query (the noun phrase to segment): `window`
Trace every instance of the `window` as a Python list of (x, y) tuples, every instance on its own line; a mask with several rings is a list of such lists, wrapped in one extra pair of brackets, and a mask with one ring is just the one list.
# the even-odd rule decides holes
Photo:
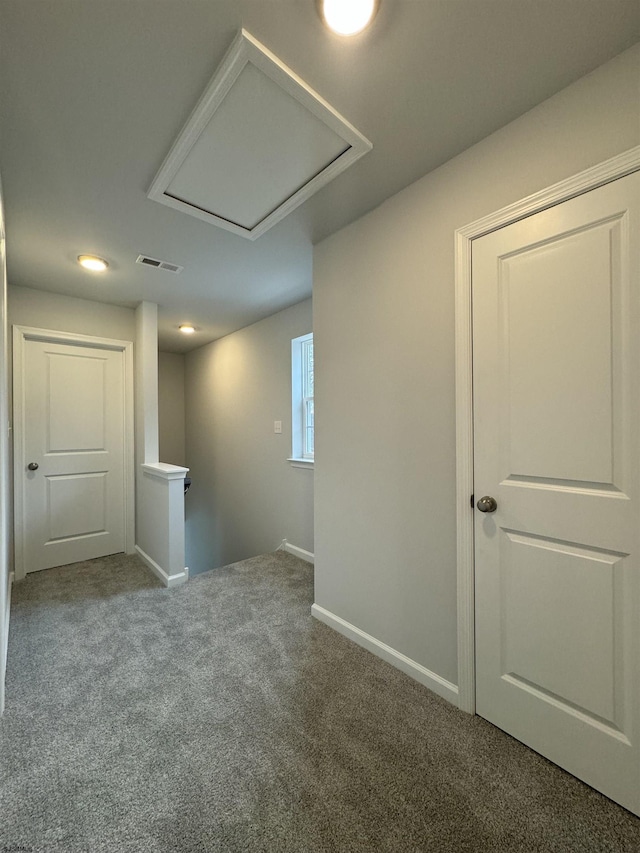
[(290, 461), (312, 466), (314, 458), (314, 347), (312, 334), (308, 334), (292, 340), (292, 456)]

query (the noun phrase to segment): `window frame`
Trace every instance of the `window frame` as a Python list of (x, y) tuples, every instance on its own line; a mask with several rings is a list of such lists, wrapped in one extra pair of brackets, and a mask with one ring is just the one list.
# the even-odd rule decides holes
[(291, 346), (291, 363), (292, 377), (291, 388), (292, 410), (292, 447), (290, 461), (295, 467), (313, 467), (314, 461), (314, 448), (309, 450), (308, 439), (309, 429), (314, 429), (314, 424), (310, 426), (308, 420), (309, 403), (314, 403), (314, 394), (309, 394), (307, 365), (309, 356), (309, 344), (313, 345), (313, 332), (292, 339)]

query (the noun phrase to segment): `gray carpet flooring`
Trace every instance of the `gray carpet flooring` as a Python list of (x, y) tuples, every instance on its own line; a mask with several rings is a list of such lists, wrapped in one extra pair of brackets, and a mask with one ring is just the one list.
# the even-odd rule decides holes
[(640, 852), (640, 821), (479, 718), (471, 718), (312, 618), (312, 567), (281, 551), (202, 575), (174, 591), (162, 589), (135, 557), (119, 556), (37, 573), (14, 587), (6, 713), (0, 724), (0, 849), (1, 853), (203, 852), (326, 853), (502, 851)]

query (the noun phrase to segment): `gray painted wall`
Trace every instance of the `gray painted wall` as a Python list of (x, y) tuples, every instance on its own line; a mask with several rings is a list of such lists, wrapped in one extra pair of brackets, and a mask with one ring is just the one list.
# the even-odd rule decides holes
[(158, 352), (158, 398), (159, 432), (159, 461), (182, 466), (186, 465), (185, 432), (185, 355), (180, 353)]
[[(194, 482), (186, 498), (187, 530), (187, 564), (192, 574), (277, 549), (283, 538), (303, 549), (313, 552), (313, 471), (292, 468), (286, 459), (291, 454), (291, 339), (312, 331), (312, 300), (308, 300), (186, 355), (185, 380), (187, 464)], [(273, 420), (282, 420), (282, 435), (274, 434)]]
[(5, 679), (8, 645), (10, 590), (10, 572), (12, 568), (10, 556), (10, 499), (10, 478), (9, 437), (8, 433), (9, 415), (8, 389), (9, 385), (7, 300), (4, 214), (3, 210), (2, 189), (0, 185), (0, 714), (3, 714), (5, 698)]
[(122, 340), (135, 341), (135, 313), (133, 309), (57, 294), (25, 287), (9, 286), (9, 323), (14, 324)]
[(316, 603), (453, 683), (457, 683), (456, 606), (454, 345), (454, 233), (455, 229), (640, 143), (640, 44), (576, 83), (411, 186), (362, 219), (317, 245), (314, 252), (314, 343), (318, 368), (316, 378), (315, 566)]

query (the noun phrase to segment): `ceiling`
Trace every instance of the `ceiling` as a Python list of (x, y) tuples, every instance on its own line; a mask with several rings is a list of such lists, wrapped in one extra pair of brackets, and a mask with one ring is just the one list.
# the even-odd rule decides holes
[[(6, 208), (9, 283), (127, 306), (146, 300), (158, 303), (160, 348), (181, 352), (223, 336), (310, 296), (312, 280), (312, 245), (365, 213), (399, 190), (640, 40), (640, 2), (627, 0), (383, 0), (372, 28), (360, 36), (344, 40), (327, 32), (318, 18), (315, 0), (0, 0), (0, 164)], [(371, 141), (374, 149), (254, 242), (146, 198), (154, 177), (240, 28), (246, 28)], [(109, 271), (101, 276), (85, 273), (74, 261), (79, 253), (94, 253), (109, 259)], [(179, 275), (134, 264), (139, 253), (185, 267)], [(177, 332), (179, 322), (194, 322), (198, 333), (188, 338)]]

